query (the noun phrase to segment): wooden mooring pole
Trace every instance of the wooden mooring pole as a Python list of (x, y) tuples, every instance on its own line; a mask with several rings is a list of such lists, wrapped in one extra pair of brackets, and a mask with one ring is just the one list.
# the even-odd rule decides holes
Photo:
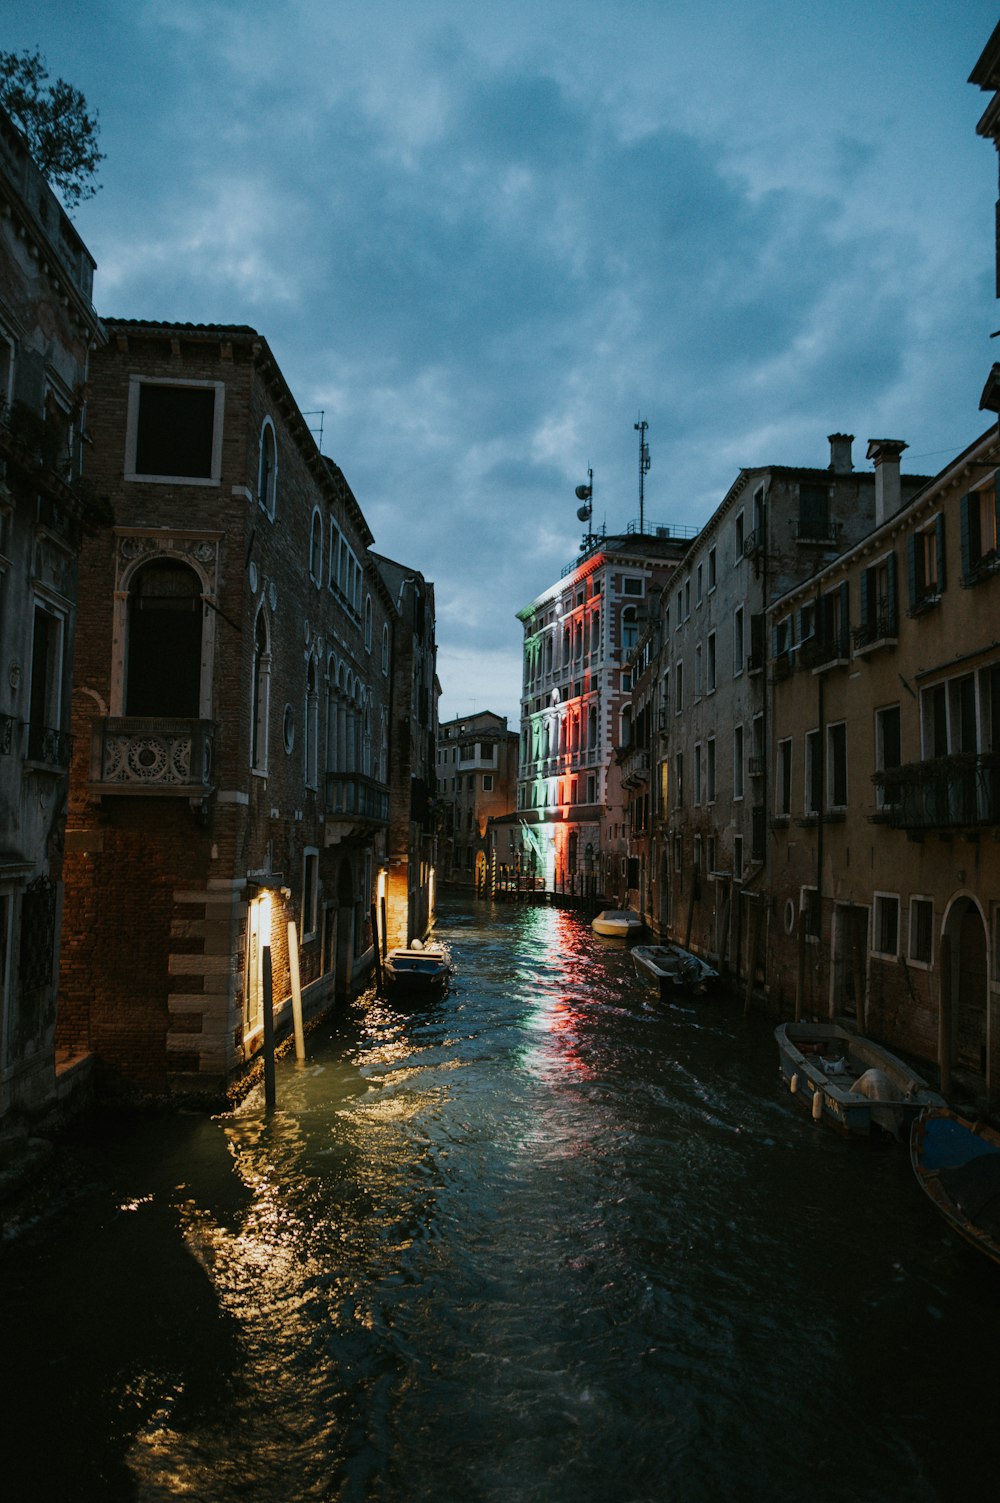
[(305, 1051), (302, 1000), (297, 933), (297, 926), (293, 920), (288, 922), (288, 948), (292, 1003), (292, 1012), (296, 1062), (302, 1064), (305, 1060)]
[(376, 992), (379, 997), (384, 996), (384, 989), (382, 955), (378, 925), (378, 913), (377, 906), (374, 902), (371, 906), (371, 922), (373, 934), (373, 945), (376, 985)]
[(270, 945), (262, 946), (262, 998), (263, 1020), (263, 1056), (265, 1109), (269, 1111), (275, 1109), (276, 1102), (274, 1031), (273, 1008), (273, 983)]

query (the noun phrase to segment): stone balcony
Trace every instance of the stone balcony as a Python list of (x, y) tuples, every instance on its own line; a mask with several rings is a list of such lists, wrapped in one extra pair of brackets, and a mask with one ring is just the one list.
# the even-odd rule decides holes
[(184, 797), (203, 800), (213, 789), (212, 756), (215, 725), (213, 721), (152, 717), (105, 717), (92, 723), (90, 792), (100, 797), (124, 795)]
[(367, 776), (354, 772), (327, 772), (325, 782), (326, 803), (325, 826), (325, 843), (330, 846), (354, 834), (387, 826), (389, 819), (389, 791), (385, 785)]

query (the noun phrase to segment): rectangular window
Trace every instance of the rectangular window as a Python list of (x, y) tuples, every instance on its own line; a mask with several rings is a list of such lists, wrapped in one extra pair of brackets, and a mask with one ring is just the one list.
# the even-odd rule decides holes
[(697, 807), (702, 804), (702, 746), (699, 741), (694, 748), (695, 772), (695, 783), (694, 802)]
[(933, 948), (933, 922), (934, 912), (932, 899), (913, 896), (910, 901), (909, 926), (909, 960), (915, 964), (930, 966), (932, 962)]
[(899, 951), (899, 896), (876, 893), (874, 899), (873, 952), (888, 958), (897, 958)]
[(814, 940), (819, 940), (821, 927), (820, 920), (820, 909), (817, 889), (813, 887), (803, 887), (800, 891), (800, 911), (804, 917), (804, 928), (807, 938)]
[(126, 434), (125, 480), (169, 481), (181, 484), (219, 484), (221, 475), (222, 423), (225, 385), (220, 382), (183, 382), (175, 380), (148, 380), (134, 375), (130, 380)]
[(714, 803), (716, 798), (716, 738), (709, 738), (706, 745), (707, 768), (707, 800), (709, 804)]
[(303, 943), (315, 939), (318, 926), (318, 866), (319, 860), (318, 851), (314, 848), (306, 848), (303, 857), (303, 875), (301, 925), (302, 931), (301, 938)]
[(707, 639), (707, 692), (710, 694), (715, 692), (716, 686), (716, 633), (712, 632)]
[(700, 870), (702, 865), (702, 838), (700, 834), (695, 834), (693, 838), (693, 865), (696, 870)]
[(895, 639), (898, 632), (898, 609), (895, 553), (889, 553), (861, 573), (859, 598), (860, 618), (855, 637), (856, 643), (860, 647)]
[(967, 585), (974, 585), (1000, 566), (998, 547), (1000, 543), (1000, 472), (990, 484), (963, 497), (960, 504), (960, 529), (963, 579)]
[(733, 739), (733, 799), (742, 799), (744, 795), (744, 731), (742, 725), (738, 725), (734, 728)]
[(802, 484), (799, 488), (798, 538), (805, 540), (827, 540), (830, 536), (829, 501), (828, 488), (824, 485)]
[(716, 547), (714, 546), (709, 550), (708, 557), (708, 586), (709, 592), (715, 589), (717, 581), (717, 560)]
[(703, 598), (703, 564), (699, 563), (697, 567), (696, 586), (697, 603), (700, 604)]
[(944, 569), (944, 547), (945, 537), (944, 514), (937, 515), (929, 525), (907, 537), (906, 547), (909, 609), (911, 615), (917, 615), (938, 603), (945, 584)]
[(740, 834), (733, 837), (733, 877), (735, 881), (742, 881), (743, 877), (743, 838)]
[(792, 739), (788, 738), (779, 741), (777, 749), (776, 790), (775, 813), (780, 818), (790, 817), (792, 769)]
[(675, 793), (675, 803), (678, 808), (682, 807), (684, 802), (684, 757), (682, 751), (675, 754), (675, 775), (674, 779)]
[(827, 774), (828, 808), (841, 810), (847, 807), (847, 747), (846, 722), (840, 722), (827, 726), (827, 741), (828, 761)]
[(744, 667), (744, 655), (745, 651), (744, 636), (744, 609), (741, 605), (734, 613), (733, 656), (733, 677), (742, 675)]
[(624, 577), (622, 583), (623, 595), (641, 596), (643, 592), (643, 582), (641, 578), (629, 577)]
[(680, 714), (683, 707), (684, 667), (682, 662), (678, 662), (675, 671), (675, 714)]
[(744, 514), (741, 510), (737, 515), (735, 521), (735, 556), (734, 563), (738, 564), (743, 559), (744, 541)]
[(483, 774), (483, 791), (486, 793), (492, 792), (494, 787), (494, 780), (492, 774)]
[(683, 858), (683, 836), (679, 833), (674, 836), (673, 844), (674, 848), (674, 868), (676, 873), (682, 872)]
[(62, 699), (64, 634), (64, 620), (36, 601), (34, 615), (28, 696), (29, 714), (27, 756), (29, 760), (62, 766), (68, 763), (68, 741), (62, 737)]
[(694, 694), (696, 700), (701, 697), (703, 690), (702, 644), (700, 642), (696, 644), (695, 653), (695, 677)]
[[(891, 771), (901, 766), (900, 708), (898, 704), (879, 709), (875, 713), (875, 771)], [(879, 807), (884, 807), (898, 802), (899, 789), (891, 782), (880, 782), (876, 782), (876, 802)]]

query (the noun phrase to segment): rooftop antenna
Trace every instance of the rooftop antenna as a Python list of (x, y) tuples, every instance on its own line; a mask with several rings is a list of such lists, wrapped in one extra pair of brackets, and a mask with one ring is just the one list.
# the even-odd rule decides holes
[(634, 424), (634, 428), (640, 435), (639, 476), (639, 498), (640, 506), (639, 529), (640, 534), (644, 534), (644, 479), (650, 468), (651, 463), (649, 449), (645, 436), (648, 428), (648, 423), (641, 418)]
[(322, 454), (323, 444), (323, 433), (325, 414), (325, 410), (317, 410), (310, 412), (302, 412), (302, 417), (307, 419), (314, 417), (319, 417), (319, 422), (318, 427), (313, 427), (307, 424), (308, 429), (314, 436), (318, 435), (317, 442), (318, 449)]
[(588, 483), (578, 485), (575, 490), (576, 497), (582, 503), (578, 509), (577, 514), (579, 521), (587, 523), (587, 534), (582, 545), (582, 549), (589, 550), (593, 540), (591, 524), (593, 505), (592, 499), (593, 491), (593, 473), (592, 468), (588, 467)]

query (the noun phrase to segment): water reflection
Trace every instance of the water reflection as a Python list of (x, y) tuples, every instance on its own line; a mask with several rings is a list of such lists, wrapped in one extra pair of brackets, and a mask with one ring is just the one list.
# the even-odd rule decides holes
[[(278, 1111), (267, 1117), (257, 1096), (217, 1122), (170, 1118), (79, 1145), (81, 1190), (68, 1185), (66, 1211), (37, 1243), (9, 1246), (0, 1281), (6, 1359), (0, 1366), (0, 1404), (20, 1442), (6, 1464), (5, 1493), (18, 1501), (46, 1497), (284, 1503), (305, 1499), (605, 1503), (609, 1499), (782, 1499), (800, 1496), (808, 1457), (808, 1492), (817, 1500), (946, 1499), (959, 1424), (965, 1464), (992, 1462), (1000, 1285), (933, 1222), (912, 1185), (905, 1154), (854, 1151), (797, 1114), (778, 1086), (769, 1030), (723, 1002), (683, 1009), (658, 1006), (636, 982), (627, 950), (609, 949), (571, 916), (549, 910), (454, 910), (446, 924), (458, 971), (453, 992), (430, 1008), (401, 1009), (367, 999), (311, 1041), (308, 1066), (278, 1063)], [(63, 1446), (47, 1443), (53, 1407), (59, 1410)]]

